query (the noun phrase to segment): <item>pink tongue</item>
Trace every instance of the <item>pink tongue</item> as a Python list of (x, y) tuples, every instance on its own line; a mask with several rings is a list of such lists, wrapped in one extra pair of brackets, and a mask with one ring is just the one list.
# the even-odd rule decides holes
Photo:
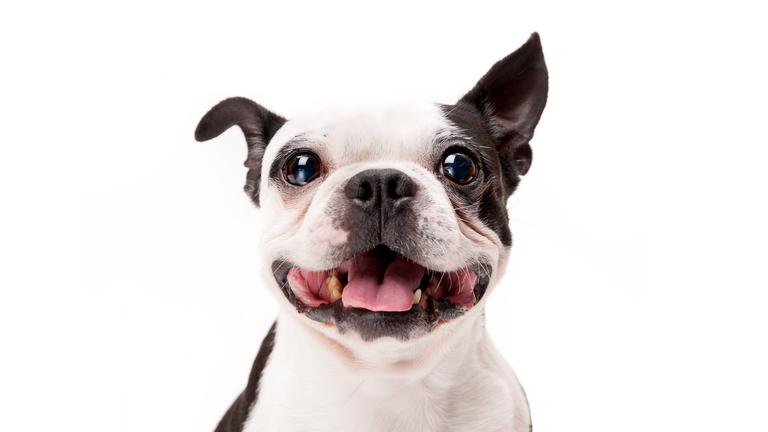
[(405, 311), (411, 309), (413, 297), (413, 290), (418, 287), (425, 270), (422, 266), (408, 261), (398, 254), (392, 262), (387, 263), (386, 258), (380, 251), (374, 249), (352, 259), (348, 275), (348, 283), (344, 288), (342, 295), (342, 300), (345, 306), (364, 308), (373, 311)]

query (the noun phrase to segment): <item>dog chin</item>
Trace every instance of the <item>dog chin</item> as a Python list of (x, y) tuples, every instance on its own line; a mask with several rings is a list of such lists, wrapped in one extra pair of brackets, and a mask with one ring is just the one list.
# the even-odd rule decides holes
[(334, 326), (342, 334), (352, 331), (360, 336), (366, 342), (386, 337), (404, 341), (421, 336), (432, 331), (439, 325), (462, 316), (481, 300), (487, 289), (492, 270), (490, 264), (483, 262), (471, 262), (452, 271), (436, 271), (409, 258), (407, 253), (393, 250), (384, 244), (347, 258), (332, 268), (319, 271), (309, 270), (283, 260), (275, 260), (272, 265), (272, 272), (282, 292), (298, 312), (315, 321)]

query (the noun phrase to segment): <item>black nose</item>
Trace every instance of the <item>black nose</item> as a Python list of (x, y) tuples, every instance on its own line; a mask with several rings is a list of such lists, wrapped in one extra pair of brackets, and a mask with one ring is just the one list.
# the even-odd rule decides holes
[(342, 226), (351, 234), (347, 244), (351, 250), (365, 251), (383, 244), (395, 250), (407, 250), (414, 231), (418, 229), (419, 213), (414, 209), (416, 196), (419, 191), (419, 186), (410, 176), (396, 169), (370, 169), (357, 174), (348, 181), (343, 190), (348, 200), (345, 207), (345, 216)]
[(412, 197), (416, 194), (418, 187), (414, 181), (406, 174), (396, 169), (371, 169), (359, 173), (349, 180), (344, 189), (345, 195), (359, 205), (366, 207), (390, 207), (405, 198)]

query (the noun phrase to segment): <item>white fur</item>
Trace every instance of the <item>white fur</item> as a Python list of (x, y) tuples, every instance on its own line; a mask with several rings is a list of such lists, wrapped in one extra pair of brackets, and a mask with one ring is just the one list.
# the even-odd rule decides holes
[[(341, 107), (294, 118), (283, 126), (265, 151), (263, 167), (269, 167), (283, 145), (300, 136), (325, 164), (327, 175), (292, 194), (283, 194), (268, 180), (268, 168), (262, 171), (259, 220), (262, 276), (283, 307), (278, 320), (275, 344), (261, 378), (259, 396), (243, 430), (248, 431), (459, 431), (528, 430), (530, 421), (525, 397), (516, 377), (491, 342), (485, 330), (484, 307), (487, 297), (500, 279), (507, 264), (508, 249), (503, 247), (497, 235), (478, 221), (471, 221), (475, 229), (457, 218), (446, 193), (428, 163), (438, 139), (462, 139), (434, 104), (386, 104), (371, 106)], [(479, 259), (491, 264), (494, 270), (485, 298), (464, 316), (438, 325), (430, 334), (404, 342), (386, 338), (364, 343), (353, 331), (342, 335), (333, 326), (315, 322), (297, 313), (278, 288), (270, 269), (274, 259), (285, 259), (308, 270), (328, 269), (341, 263), (329, 261), (329, 251), (347, 240), (349, 233), (334, 227), (326, 209), (338, 207), (344, 182), (357, 173), (368, 168), (396, 168), (410, 175), (425, 192), (417, 194), (418, 208), (423, 209), (422, 229), (431, 233), (429, 238), (413, 238), (413, 246), (425, 253), (421, 265), (437, 271), (453, 271)]]
[(480, 308), (473, 308), (470, 315), (454, 322), (451, 330), (429, 335), (422, 340), (406, 343), (395, 342), (390, 339), (370, 343), (365, 347), (344, 345), (305, 325), (295, 312), (284, 311), (279, 317), (274, 350), (262, 375), (258, 400), (244, 428), (244, 432), (267, 431), (443, 431), (527, 431), (530, 422), (525, 396), (511, 369), (504, 361), (488, 337)]

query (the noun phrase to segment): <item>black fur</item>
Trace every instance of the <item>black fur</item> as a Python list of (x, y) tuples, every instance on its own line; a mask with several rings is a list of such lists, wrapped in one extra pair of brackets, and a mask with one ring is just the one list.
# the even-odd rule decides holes
[(259, 389), (259, 382), (261, 375), (273, 348), (275, 336), (276, 324), (274, 322), (262, 343), (251, 370), (247, 386), (245, 390), (240, 394), (233, 404), (228, 410), (217, 426), (214, 432), (242, 432), (244, 423), (250, 411), (258, 397)]
[[(504, 246), (511, 247), (512, 239), (506, 207), (506, 200), (512, 193), (519, 182), (519, 176), (515, 175), (505, 181), (501, 175), (502, 169), (502, 163), (495, 143), (483, 126), (483, 119), (479, 112), (471, 106), (462, 104), (455, 106), (443, 106), (442, 108), (448, 120), (461, 130), (462, 136), (469, 140), (463, 142), (476, 157), (479, 170), (476, 180), (466, 185), (458, 185), (445, 178), (441, 179), (449, 196), (453, 202), (454, 207), (459, 215), (473, 213), (486, 226), (496, 233)], [(461, 217), (467, 221), (473, 219), (468, 217)]]
[(534, 32), (527, 42), (514, 52), (495, 64), (457, 104), (466, 106), (478, 111), (482, 118), (483, 125), (496, 144), (502, 164), (503, 177), (510, 195), (517, 183), (517, 176), (526, 174), (531, 165), (532, 153), (529, 143), (547, 102), (548, 84), (548, 73), (544, 58), (539, 35)]
[(201, 142), (215, 138), (234, 125), (239, 126), (244, 134), (248, 147), (248, 157), (244, 165), (249, 168), (244, 189), (255, 205), (259, 206), (259, 192), (261, 169), (264, 152), (267, 145), (275, 134), (286, 121), (283, 117), (275, 114), (247, 98), (235, 97), (224, 100), (209, 110), (200, 121), (195, 132), (195, 139)]
[[(511, 246), (512, 240), (506, 206), (506, 202), (520, 182), (520, 176), (528, 173), (532, 160), (532, 151), (529, 143), (546, 104), (548, 88), (548, 74), (538, 34), (534, 33), (524, 45), (508, 56), (496, 63), (456, 105), (442, 107), (446, 116), (469, 140), (469, 144), (479, 155), (480, 171), (485, 174), (470, 188), (446, 184), (450, 197), (458, 202), (455, 208), (469, 209), (473, 203), (477, 203), (477, 215), (483, 223), (495, 232), (505, 246)], [(483, 194), (479, 197), (475, 196), (478, 191)]]

